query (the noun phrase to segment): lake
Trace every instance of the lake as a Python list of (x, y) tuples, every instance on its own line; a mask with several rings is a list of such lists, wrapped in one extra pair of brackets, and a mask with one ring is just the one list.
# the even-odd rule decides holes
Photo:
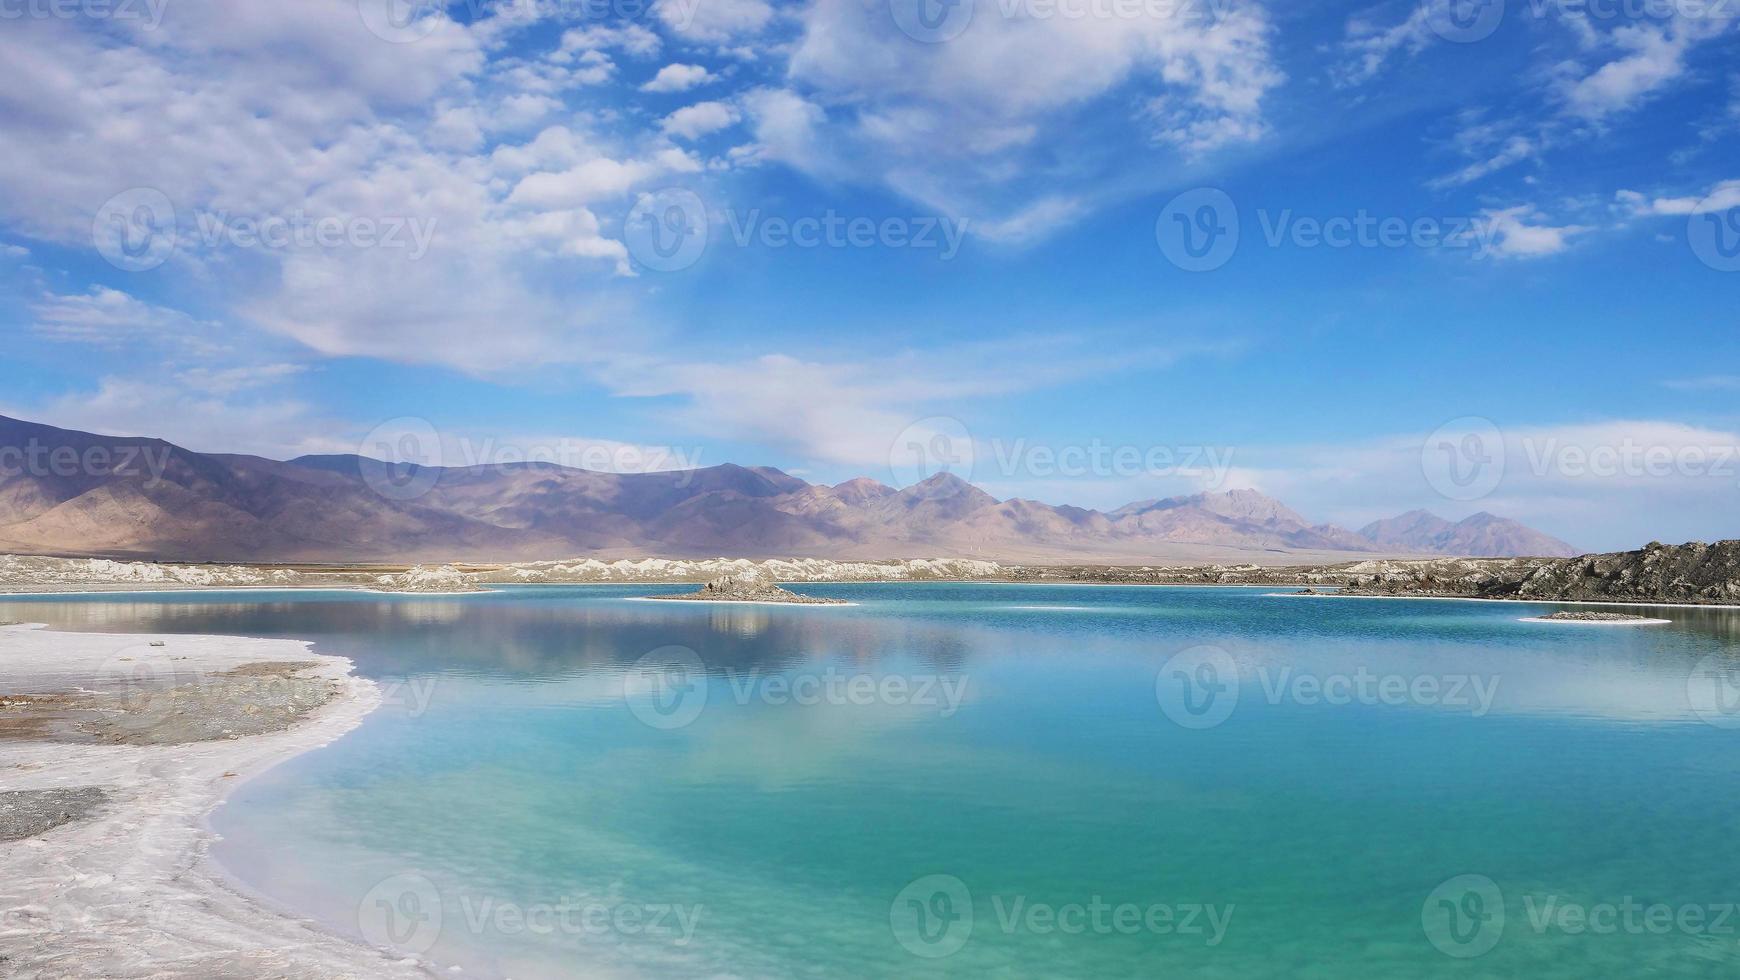
[(40, 598), (0, 602), (0, 617), (86, 630), (216, 633), (309, 639), (380, 683), (387, 702), (351, 735), (245, 783), (213, 817), (219, 861), (250, 891), (340, 932), (477, 976), (993, 977), (1732, 976), (1740, 966), (1740, 610), (1654, 609), (1669, 625), (1624, 627), (1518, 622), (1557, 605), (1294, 597), (1269, 589), (940, 584), (796, 585), (856, 606), (800, 607), (633, 601), (668, 586), (523, 586), (463, 598), (261, 591)]

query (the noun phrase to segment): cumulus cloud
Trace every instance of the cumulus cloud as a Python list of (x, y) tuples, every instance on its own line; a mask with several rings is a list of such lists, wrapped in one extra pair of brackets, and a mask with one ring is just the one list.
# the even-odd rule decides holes
[(655, 0), (653, 12), (669, 30), (689, 40), (722, 43), (753, 37), (764, 29), (773, 18), (773, 9), (766, 0)]
[(1619, 28), (1613, 32), (1612, 41), (1624, 54), (1565, 84), (1563, 97), (1568, 112), (1583, 119), (1598, 122), (1616, 113), (1628, 111), (1684, 73), (1686, 52), (1702, 32), (1696, 29), (1639, 25)]
[[(988, 227), (1013, 220), (1045, 198), (1056, 197), (1058, 180), (1071, 181), (1083, 198), (1132, 193), (1131, 186), (1162, 182), (1205, 152), (1261, 140), (1268, 132), (1264, 98), (1284, 80), (1270, 52), (1271, 23), (1256, 4), (1218, 5), (1212, 21), (1188, 15), (1197, 5), (1142, 10), (1129, 17), (1046, 15), (1019, 5), (976, 5), (970, 25), (943, 44), (917, 43), (898, 28), (886, 9), (844, 0), (822, 0), (801, 10), (785, 85), (743, 101), (757, 140), (739, 151), (738, 159), (775, 160), (822, 177), (882, 183), (909, 198)], [(1117, 104), (1124, 125), (1090, 147), (1071, 131), (1084, 112)], [(1152, 156), (1155, 143), (1170, 149), (1171, 155), (1137, 173), (1126, 168), (1133, 155)]]
[[(664, 134), (607, 127), (591, 114), (565, 112), (563, 93), (613, 71), (609, 53), (648, 58), (659, 50), (659, 36), (639, 25), (573, 28), (545, 47), (503, 45), (526, 22), (492, 15), (464, 25), (436, 16), (429, 36), (397, 45), (372, 34), (353, 5), (333, 0), (250, 9), (193, 0), (172, 7), (161, 28), (134, 45), (70, 21), (32, 17), (0, 34), (0, 58), (27, 75), (0, 93), (0, 140), (13, 150), (0, 159), (0, 222), (57, 245), (92, 249), (94, 216), (118, 193), (148, 189), (168, 199), (174, 245), (165, 267), (184, 284), (207, 284), (230, 329), (258, 328), (325, 354), (433, 362), (485, 373), (574, 355), (574, 342), (612, 301), (603, 282), (630, 271), (619, 228), (637, 183), (701, 169)], [(163, 313), (124, 305), (122, 292), (95, 293), (39, 303), (39, 332), (66, 339), (118, 332), (123, 315), (165, 334), (203, 335), (199, 320), (166, 325)], [(331, 224), (329, 239), (300, 233), (266, 245), (254, 231), (263, 223), (304, 232)]]
[(690, 140), (727, 128), (737, 122), (739, 118), (737, 110), (725, 102), (712, 101), (699, 103), (684, 107), (672, 113), (662, 121), (661, 126), (666, 133)]
[(674, 63), (662, 67), (654, 78), (641, 86), (640, 91), (652, 93), (672, 93), (685, 91), (706, 83), (716, 80), (715, 76), (701, 65)]
[(1502, 258), (1537, 258), (1559, 253), (1568, 247), (1572, 238), (1593, 229), (1580, 225), (1553, 225), (1541, 223), (1544, 216), (1530, 204), (1483, 212), (1481, 255)]

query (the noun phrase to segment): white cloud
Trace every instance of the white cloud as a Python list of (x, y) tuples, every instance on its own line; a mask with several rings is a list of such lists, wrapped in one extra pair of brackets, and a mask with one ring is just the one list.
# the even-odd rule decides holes
[(1540, 139), (1516, 134), (1494, 135), (1490, 127), (1476, 126), (1459, 133), (1457, 142), (1467, 156), (1475, 157), (1472, 161), (1456, 171), (1428, 182), (1429, 186), (1439, 189), (1465, 185), (1526, 160), (1538, 158), (1543, 148)]
[(1240, 469), (1225, 485), (1251, 486), (1282, 499), (1300, 512), (1350, 528), (1420, 507), (1454, 520), (1482, 510), (1521, 521), (1584, 548), (1599, 550), (1634, 548), (1655, 539), (1671, 542), (1731, 536), (1735, 480), (1740, 477), (1740, 433), (1667, 420), (1638, 419), (1576, 424), (1508, 424), (1498, 420), (1504, 447), (1484, 447), (1495, 485), (1489, 494), (1470, 500), (1447, 499), (1426, 479), (1433, 447), (1424, 431), (1346, 444), (1235, 447)]
[(1616, 192), (1616, 201), (1631, 214), (1641, 216), (1687, 216), (1701, 212), (1718, 212), (1740, 206), (1740, 179), (1721, 181), (1701, 196), (1661, 197), (1650, 198), (1636, 191), (1623, 190)]
[(1484, 211), (1481, 232), (1485, 239), (1481, 244), (1480, 254), (1504, 258), (1533, 258), (1556, 254), (1569, 246), (1571, 237), (1591, 231), (1590, 227), (1578, 225), (1553, 225), (1533, 223), (1544, 216), (1530, 204), (1504, 209)]
[(1696, 38), (1694, 31), (1639, 25), (1614, 29), (1612, 41), (1627, 53), (1566, 84), (1563, 95), (1568, 112), (1583, 119), (1598, 122), (1613, 114), (1630, 110), (1685, 72), (1685, 54)]
[(615, 26), (601, 24), (568, 30), (563, 34), (560, 44), (560, 51), (571, 57), (583, 52), (619, 49), (635, 57), (648, 57), (660, 51), (661, 41), (657, 34), (638, 24)]
[(713, 81), (717, 78), (703, 66), (690, 64), (673, 63), (662, 67), (654, 78), (640, 87), (640, 91), (652, 93), (672, 93), (685, 91), (706, 83)]
[(1387, 27), (1379, 26), (1367, 13), (1350, 18), (1345, 28), (1343, 50), (1348, 60), (1331, 72), (1338, 85), (1348, 86), (1363, 84), (1380, 74), (1389, 60), (1399, 53), (1415, 56), (1439, 39), (1431, 28), (1433, 2), (1423, 2), (1413, 7), (1408, 17), (1400, 22)]
[[(1270, 21), (1256, 4), (1220, 5), (1212, 22), (1189, 16), (1179, 4), (1163, 14), (1151, 8), (1129, 17), (1041, 15), (1022, 5), (977, 4), (969, 27), (945, 43), (919, 44), (896, 27), (886, 7), (841, 0), (820, 0), (803, 8), (784, 87), (752, 93), (742, 101), (757, 140), (734, 155), (739, 160), (776, 160), (818, 176), (882, 184), (926, 206), (986, 228), (1013, 222), (1044, 199), (1074, 196), (1087, 208), (1173, 179), (1199, 155), (1221, 147), (1258, 141), (1268, 132), (1263, 100), (1284, 80), (1270, 53)], [(1085, 113), (1109, 108), (1123, 112), (1123, 126), (1088, 143), (1073, 128)], [(1175, 151), (1155, 158), (1156, 142)], [(1058, 182), (1071, 182), (1070, 194), (1059, 194)]]
[(50, 339), (108, 347), (145, 343), (210, 351), (216, 347), (208, 337), (221, 329), (219, 324), (200, 321), (180, 311), (142, 301), (124, 292), (99, 285), (84, 294), (46, 294), (30, 305), (35, 332)]
[(656, 16), (673, 32), (689, 40), (723, 43), (754, 36), (769, 24), (773, 16), (772, 6), (764, 0), (656, 0), (653, 9)]
[(276, 459), (287, 459), (308, 453), (353, 452), (357, 441), (346, 436), (347, 427), (318, 415), (311, 405), (293, 398), (256, 391), (232, 398), (255, 386), (245, 385), (228, 390), (206, 390), (187, 382), (201, 380), (196, 376), (173, 383), (155, 383), (112, 377), (102, 379), (95, 391), (77, 391), (36, 404), (7, 406), (4, 413), (18, 417), (47, 420), (60, 427), (109, 435), (161, 438), (194, 451), (249, 453)]
[(661, 126), (666, 133), (690, 140), (727, 128), (738, 121), (739, 115), (736, 109), (724, 102), (713, 101), (699, 103), (681, 108), (670, 114), (662, 121)]
[(563, 209), (624, 195), (633, 187), (670, 174), (695, 172), (701, 169), (699, 162), (682, 151), (670, 147), (640, 159), (620, 160), (598, 157), (561, 172), (543, 171), (528, 175), (517, 184), (507, 198), (508, 203), (543, 209)]
[(683, 399), (672, 420), (712, 439), (746, 440), (792, 452), (810, 460), (871, 470), (885, 477), (894, 441), (916, 421), (945, 412), (952, 402), (1042, 389), (1087, 377), (1172, 363), (1181, 351), (1119, 342), (1117, 354), (1098, 353), (1086, 342), (1015, 336), (995, 342), (875, 357), (824, 358), (775, 353), (738, 361), (681, 361), (659, 356), (613, 358), (597, 375), (616, 395), (635, 398), (676, 397)]

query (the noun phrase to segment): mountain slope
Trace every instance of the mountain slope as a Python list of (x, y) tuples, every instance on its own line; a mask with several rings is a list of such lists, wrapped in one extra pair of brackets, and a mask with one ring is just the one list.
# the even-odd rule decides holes
[(1409, 552), (1461, 555), (1471, 557), (1502, 557), (1520, 555), (1547, 557), (1570, 557), (1579, 553), (1570, 544), (1511, 520), (1480, 512), (1454, 524), (1424, 510), (1415, 510), (1389, 519), (1373, 522), (1360, 530), (1359, 535), (1380, 548)]
[(1367, 527), (1367, 536), (1309, 521), (1280, 502), (1251, 489), (1139, 502), (1108, 513), (1023, 499), (1000, 500), (954, 475), (943, 473), (901, 490), (862, 477), (833, 486), (813, 485), (776, 469), (725, 464), (688, 471), (612, 474), (537, 463), (464, 467), (405, 466), (352, 455), (307, 456), (286, 463), (251, 456), (198, 454), (159, 440), (105, 437), (0, 417), (0, 462), (16, 459), (20, 465), (0, 465), (0, 551), (234, 561), (536, 560), (576, 557), (810, 556), (844, 558), (952, 557), (1132, 563), (1195, 561), (1296, 562), (1375, 552), (1441, 553), (1460, 547), (1480, 555), (1565, 545), (1520, 525), (1484, 514), (1452, 526), (1428, 515), (1408, 515)]

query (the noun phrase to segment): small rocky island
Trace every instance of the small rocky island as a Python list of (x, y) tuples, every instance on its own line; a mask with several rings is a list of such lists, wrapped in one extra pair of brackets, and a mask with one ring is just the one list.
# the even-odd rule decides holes
[(1611, 612), (1562, 610), (1543, 616), (1534, 618), (1529, 621), (1548, 622), (1628, 623), (1660, 623), (1668, 621), (1640, 615)]
[(649, 598), (664, 600), (712, 601), (829, 605), (851, 605), (844, 600), (810, 596), (794, 593), (779, 586), (764, 572), (758, 569), (750, 569), (721, 576), (708, 581), (697, 592), (654, 596)]

